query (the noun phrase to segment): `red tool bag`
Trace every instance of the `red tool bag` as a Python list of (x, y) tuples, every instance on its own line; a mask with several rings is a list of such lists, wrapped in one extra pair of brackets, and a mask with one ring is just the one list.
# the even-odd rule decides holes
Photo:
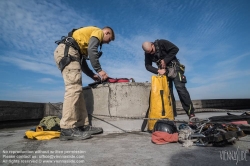
[(130, 82), (130, 80), (133, 82), (135, 82), (133, 78), (127, 79), (129, 78), (111, 78), (109, 77), (106, 81), (110, 83), (117, 83), (126, 82)]
[(130, 82), (131, 79), (131, 82), (135, 82), (136, 81), (132, 78), (110, 78), (110, 77), (103, 82), (101, 81), (97, 81), (87, 85), (89, 85), (89, 86), (94, 88), (95, 87), (99, 84), (108, 83), (121, 83)]

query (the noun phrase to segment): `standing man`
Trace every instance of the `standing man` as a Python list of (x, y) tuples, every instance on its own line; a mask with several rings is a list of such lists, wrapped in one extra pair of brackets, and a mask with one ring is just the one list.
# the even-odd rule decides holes
[[(98, 81), (99, 79), (104, 80), (108, 79), (108, 74), (103, 70), (100, 64), (99, 59), (102, 52), (98, 52), (98, 46), (101, 49), (102, 44), (107, 44), (110, 42), (115, 40), (115, 35), (113, 29), (110, 27), (105, 27), (102, 29), (92, 26), (84, 27), (78, 29), (74, 29), (69, 33), (67, 37), (63, 37), (62, 40), (56, 42), (58, 45), (54, 52), (54, 57), (57, 67), (61, 70), (64, 81), (65, 87), (65, 92), (63, 106), (62, 117), (60, 123), (61, 131), (60, 140), (83, 140), (91, 137), (91, 134), (98, 134), (103, 132), (102, 128), (89, 126), (89, 124), (85, 125), (85, 120), (88, 116), (82, 89), (82, 77), (81, 70), (88, 76), (92, 78), (93, 80)], [(88, 66), (86, 60), (89, 59), (91, 64), (93, 68), (99, 75), (95, 74)]]
[[(167, 75), (169, 83), (169, 86), (171, 93), (173, 104), (174, 115), (177, 116), (175, 98), (174, 99), (173, 88), (173, 81), (183, 108), (188, 116), (190, 118), (195, 116), (194, 112), (194, 108), (188, 91), (187, 90), (185, 86), (186, 82), (186, 78), (184, 74), (185, 66), (180, 64), (179, 60), (177, 59), (176, 55), (179, 50), (179, 48), (169, 41), (161, 39), (159, 40), (154, 41), (156, 42), (147, 42), (147, 41), (142, 44), (142, 48), (145, 52), (145, 66), (147, 70), (153, 73), (162, 75), (165, 74)], [(156, 68), (152, 66), (152, 62), (154, 62), (157, 64), (158, 68)]]

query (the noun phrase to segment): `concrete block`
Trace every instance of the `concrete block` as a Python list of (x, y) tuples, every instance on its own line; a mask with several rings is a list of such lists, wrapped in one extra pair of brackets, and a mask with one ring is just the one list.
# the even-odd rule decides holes
[(110, 113), (110, 108), (109, 110), (110, 105), (109, 100), (110, 102), (110, 87), (106, 84), (104, 85), (100, 85), (95, 88), (85, 87), (83, 89), (84, 97), (87, 109), (89, 114), (94, 114), (92, 113), (98, 114), (109, 115)]
[(83, 88), (86, 103), (86, 107), (89, 113), (105, 115), (117, 116), (136, 117), (145, 116), (147, 110), (149, 105), (149, 101), (150, 87), (151, 89), (150, 83), (139, 83), (134, 82), (130, 83), (110, 83), (98, 85), (96, 88), (92, 88), (88, 87)]

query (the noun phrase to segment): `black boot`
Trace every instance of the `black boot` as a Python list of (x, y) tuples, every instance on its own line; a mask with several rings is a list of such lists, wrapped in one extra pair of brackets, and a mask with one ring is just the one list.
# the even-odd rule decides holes
[(75, 128), (67, 129), (61, 129), (60, 139), (61, 141), (72, 140), (83, 140), (87, 139), (91, 137), (91, 133), (87, 131), (83, 131), (76, 127)]
[(194, 113), (189, 115), (189, 119), (196, 116), (195, 115)]
[(89, 125), (85, 125), (80, 127), (79, 127), (81, 131), (88, 132), (92, 135), (99, 134), (103, 133), (103, 129), (100, 127), (94, 127)]

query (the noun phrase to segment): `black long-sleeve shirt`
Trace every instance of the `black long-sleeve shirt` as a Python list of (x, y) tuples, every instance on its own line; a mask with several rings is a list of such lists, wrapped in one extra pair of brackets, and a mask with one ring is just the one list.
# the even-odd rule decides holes
[[(153, 73), (158, 74), (158, 69), (152, 66), (152, 63), (155, 62), (155, 63), (159, 60), (165, 59), (164, 60), (167, 65), (173, 60), (177, 59), (176, 56), (177, 52), (178, 54), (179, 49), (178, 47), (169, 41), (167, 40), (161, 39), (157, 41), (160, 48), (160, 57), (156, 56), (156, 50), (154, 54), (145, 53), (145, 66), (147, 70)], [(154, 44), (155, 46), (155, 41)]]

